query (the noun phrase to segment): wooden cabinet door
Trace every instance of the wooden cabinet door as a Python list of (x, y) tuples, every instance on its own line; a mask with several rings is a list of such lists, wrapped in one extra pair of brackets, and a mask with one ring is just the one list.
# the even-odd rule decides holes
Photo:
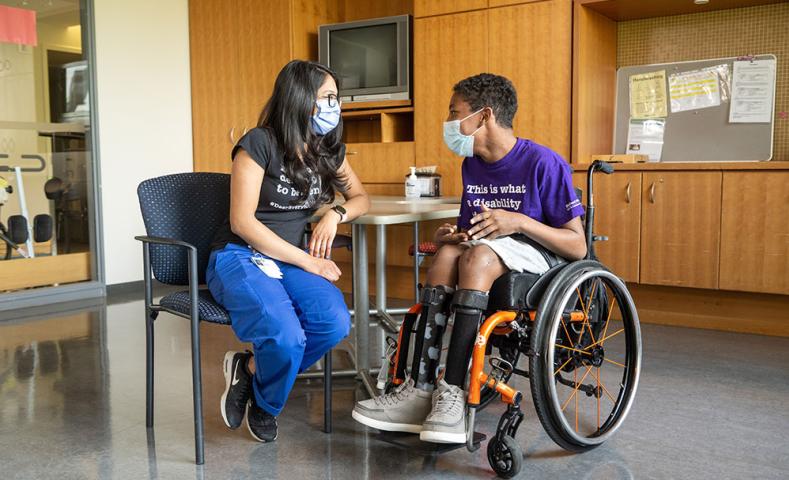
[(451, 152), (443, 142), (442, 123), (447, 119), (449, 102), (454, 84), (466, 77), (488, 70), (488, 27), (487, 11), (476, 11), (466, 13), (414, 19), (414, 103), (415, 107), (414, 132), (416, 165), (438, 165), (438, 171), (443, 177), (444, 195), (459, 196), (462, 190), (461, 171), (461, 158)]
[(253, 0), (240, 0), (230, 3), (218, 0), (191, 0), (189, 4), (193, 139), (194, 163), (195, 171), (229, 172), (231, 167), (230, 153), (235, 142), (245, 130), (256, 126), (259, 112), (271, 93), (276, 75), (290, 58), (290, 2), (260, 2)]
[[(609, 237), (608, 241), (596, 242), (594, 248), (600, 261), (626, 282), (639, 282), (639, 274), (641, 205), (641, 172), (617, 172), (611, 175), (595, 174), (594, 181), (595, 218), (594, 232), (596, 235)], [(586, 206), (587, 198), (586, 173), (573, 173), (573, 184), (584, 191), (584, 203)]]
[(789, 172), (724, 172), (723, 177), (723, 186), (720, 273), (720, 289), (782, 294), (789, 294)]
[(518, 107), (513, 126), (517, 136), (531, 139), (550, 148), (569, 160), (570, 156), (572, 36), (572, 2), (568, 0), (550, 0), (501, 8), (491, 9), (488, 31), (489, 51), (489, 71), (507, 77), (513, 82), (518, 94)]
[[(419, 17), (439, 15), (473, 10), (484, 9), (488, 7), (488, 0), (414, 0), (414, 13), (415, 17)], [(458, 32), (458, 35), (451, 34), (451, 32), (444, 32), (449, 36), (455, 37), (464, 35)]]
[(414, 142), (392, 142), (390, 143), (350, 143), (346, 145), (346, 158), (362, 183), (384, 184), (386, 183), (399, 184), (398, 196), (404, 195), (404, 186), (405, 178), (409, 171), (408, 167), (414, 165)]
[(713, 289), (718, 287), (718, 279), (722, 174), (718, 172), (652, 172), (643, 174), (642, 197), (640, 283)]

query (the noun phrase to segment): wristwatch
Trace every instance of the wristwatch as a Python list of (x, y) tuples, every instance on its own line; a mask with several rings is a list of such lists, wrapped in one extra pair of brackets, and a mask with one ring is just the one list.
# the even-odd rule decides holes
[(346, 221), (347, 217), (347, 211), (340, 205), (336, 205), (332, 207), (331, 208), (331, 209), (340, 215), (341, 219), (340, 218), (340, 223), (344, 223)]

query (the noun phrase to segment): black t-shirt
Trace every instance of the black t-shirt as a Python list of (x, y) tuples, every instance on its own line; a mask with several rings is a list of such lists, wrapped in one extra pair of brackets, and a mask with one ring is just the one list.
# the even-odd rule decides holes
[[(299, 193), (291, 184), (291, 180), (286, 176), (283, 166), (284, 154), (272, 132), (267, 128), (256, 127), (243, 136), (232, 150), (231, 157), (233, 159), (239, 149), (245, 150), (252, 159), (264, 169), (264, 178), (261, 186), (258, 204), (255, 214), (256, 218), (284, 240), (298, 247), (302, 247), (304, 231), (309, 219), (319, 207), (318, 202), (320, 195), (320, 179), (313, 175), (309, 195), (306, 201), (298, 201)], [(228, 217), (218, 230), (211, 245), (212, 249), (221, 249), (228, 243), (247, 245), (246, 241), (231, 231)], [(345, 145), (339, 151), (340, 159), (345, 157)]]

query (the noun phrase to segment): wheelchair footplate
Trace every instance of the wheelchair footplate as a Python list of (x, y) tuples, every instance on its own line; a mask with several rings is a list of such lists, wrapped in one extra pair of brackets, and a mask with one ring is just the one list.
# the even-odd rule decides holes
[[(407, 450), (425, 456), (442, 454), (462, 448), (466, 448), (466, 443), (447, 444), (427, 442), (420, 441), (418, 434), (402, 432), (389, 432), (381, 431), (376, 437), (377, 439), (390, 444)], [(477, 447), (488, 438), (484, 433), (474, 431), (473, 444)]]

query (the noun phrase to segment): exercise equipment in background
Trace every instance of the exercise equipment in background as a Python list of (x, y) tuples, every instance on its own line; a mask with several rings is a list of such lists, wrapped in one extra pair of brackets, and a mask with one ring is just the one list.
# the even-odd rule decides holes
[[(21, 214), (9, 217), (7, 231), (0, 222), (0, 233), (2, 233), (2, 239), (6, 244), (6, 259), (10, 258), (10, 248), (14, 249), (24, 257), (35, 257), (33, 242), (45, 242), (52, 239), (53, 223), (51, 216), (47, 214), (40, 214), (35, 217), (32, 225), (30, 225), (23, 180), (22, 172), (40, 172), (45, 170), (46, 166), (45, 160), (42, 156), (33, 154), (23, 154), (20, 158), (37, 160), (40, 165), (33, 167), (28, 167), (0, 165), (0, 172), (15, 172)], [(0, 195), (0, 206), (7, 202), (8, 196), (13, 190), (4, 189), (5, 193)], [(53, 241), (51, 254), (56, 255), (56, 246)], [(8, 159), (8, 154), (0, 154), (0, 159)], [(0, 188), (4, 182), (7, 188), (11, 188), (3, 178)], [(25, 244), (27, 249), (21, 249), (20, 244)], [(45, 184), (45, 195), (47, 194)]]

